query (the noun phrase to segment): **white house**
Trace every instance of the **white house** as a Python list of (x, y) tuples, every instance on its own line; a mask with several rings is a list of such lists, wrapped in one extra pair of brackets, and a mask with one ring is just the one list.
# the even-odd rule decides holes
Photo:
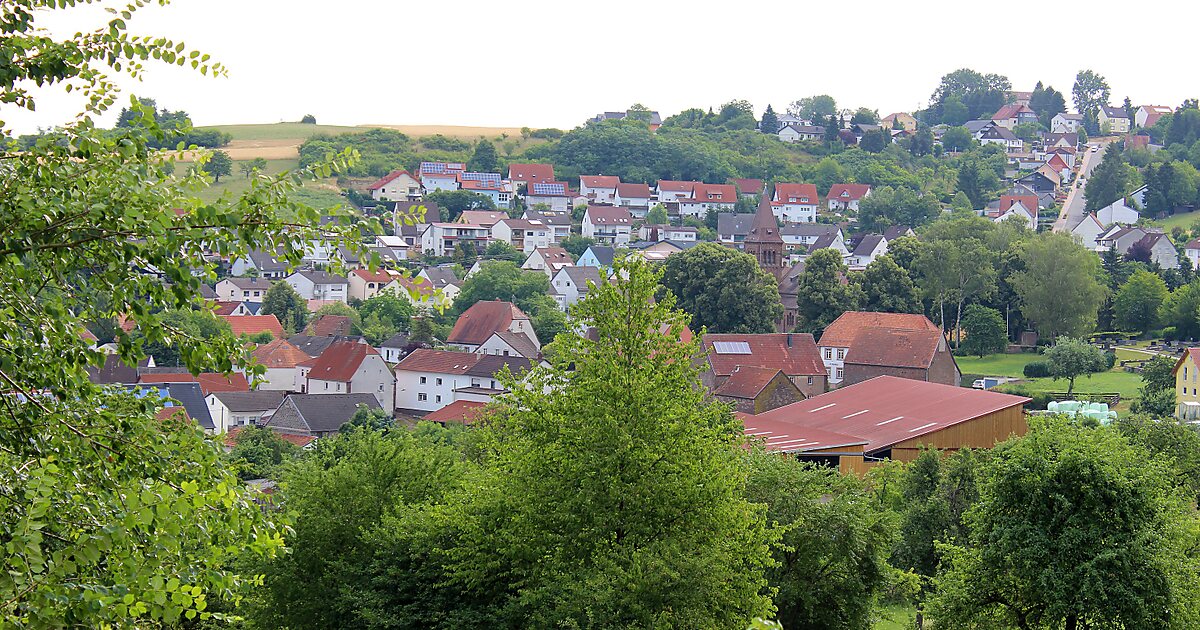
[(288, 263), (281, 258), (279, 254), (260, 250), (255, 250), (232, 262), (230, 272), (232, 276), (246, 276), (253, 272), (259, 277), (271, 280), (282, 279), (287, 275)]
[(570, 213), (554, 213), (550, 212), (542, 213), (532, 210), (526, 210), (523, 215), (524, 219), (540, 221), (549, 228), (551, 235), (551, 242), (556, 245), (560, 243), (565, 238), (570, 235), (572, 224)]
[(521, 356), (536, 362), (540, 357), (540, 348), (532, 342), (530, 338), (523, 334), (506, 331), (496, 331), (489, 337), (476, 349), (474, 353), (501, 356)]
[(1167, 235), (1160, 232), (1150, 232), (1139, 241), (1133, 247), (1149, 249), (1150, 255), (1150, 261), (1165, 269), (1179, 269), (1179, 263), (1177, 251)]
[(791, 225), (785, 225), (780, 228), (780, 235), (783, 239), (786, 247), (805, 250), (822, 236), (830, 235), (836, 240), (844, 243), (844, 237), (839, 227), (831, 224), (802, 223)]
[(506, 219), (498, 222), (491, 227), (491, 239), (507, 243), (523, 253), (529, 254), (538, 248), (550, 247), (552, 241), (551, 228), (538, 220), (522, 219)]
[(368, 300), (386, 290), (394, 290), (399, 294), (405, 293), (404, 289), (398, 281), (403, 275), (398, 271), (387, 269), (376, 270), (356, 269), (349, 274), (347, 297), (364, 301)]
[(847, 266), (852, 270), (860, 270), (864, 269), (877, 258), (887, 253), (888, 249), (887, 242), (881, 234), (868, 234), (861, 237), (854, 250), (846, 259)]
[(577, 267), (573, 266), (563, 268), (551, 279), (551, 291), (561, 309), (565, 311), (586, 296), (589, 290), (589, 281), (594, 285), (598, 285), (603, 281), (598, 267)]
[(615, 205), (628, 208), (634, 217), (643, 218), (651, 206), (651, 199), (652, 195), (649, 186), (643, 183), (619, 183), (614, 201)]
[(530, 369), (532, 363), (525, 357), (446, 351), (421, 348), (413, 351), (395, 366), (395, 399), (393, 405), (396, 409), (415, 412), (432, 412), (459, 400), (489, 402), (494, 396), (506, 392), (495, 375), (506, 365), (515, 375)]
[(617, 196), (617, 186), (621, 183), (618, 176), (580, 176), (580, 194), (588, 198), (594, 203), (612, 204)]
[(685, 226), (678, 227), (669, 225), (642, 224), (637, 231), (637, 235), (640, 240), (653, 242), (664, 241), (689, 242), (694, 242), (698, 240), (698, 232), (697, 228)]
[(551, 277), (563, 268), (574, 264), (569, 253), (560, 247), (546, 247), (536, 249), (530, 253), (522, 265), (521, 269), (541, 271)]
[(678, 201), (682, 198), (692, 197), (693, 188), (701, 182), (687, 181), (659, 180), (656, 184), (656, 195), (658, 203), (673, 203)]
[(503, 301), (478, 301), (460, 315), (446, 340), (447, 345), (471, 352), (475, 352), (496, 332), (514, 333), (525, 336), (535, 348), (540, 349), (541, 345), (534, 330), (530, 318), (512, 303)]
[(489, 197), (498, 208), (508, 208), (513, 200), (513, 188), (511, 182), (505, 180), (484, 178), (478, 179), (469, 179), (468, 177), (475, 175), (483, 176), (488, 175), (494, 175), (498, 178), (499, 174), (477, 173), (461, 173), (460, 189)]
[(1003, 195), (998, 208), (991, 217), (993, 221), (997, 223), (1017, 217), (1031, 230), (1037, 230), (1038, 205), (1036, 196), (1017, 195)]
[(231, 277), (220, 281), (215, 286), (218, 300), (229, 302), (248, 302), (261, 303), (272, 284), (270, 280), (263, 278), (249, 278)]
[(602, 269), (612, 269), (615, 253), (614, 248), (609, 246), (593, 245), (588, 248), (580, 257), (576, 263), (576, 266), (587, 267), (594, 267)]
[(279, 391), (262, 390), (245, 392), (237, 391), (210, 393), (204, 398), (215, 427), (215, 433), (224, 434), (234, 427), (257, 425), (270, 416), (283, 400), (285, 392)]
[(1136, 224), (1140, 217), (1138, 211), (1128, 206), (1124, 203), (1124, 199), (1120, 199), (1096, 211), (1096, 215), (1100, 222), (1105, 225), (1121, 224), (1130, 225)]
[(1200, 269), (1200, 239), (1194, 239), (1185, 244), (1185, 255), (1188, 261), (1190, 261), (1192, 269)]
[(788, 123), (783, 125), (777, 133), (777, 137), (783, 141), (793, 143), (803, 141), (820, 141), (824, 139), (825, 128), (821, 126), (805, 125), (793, 123)]
[(392, 364), (398, 363), (404, 357), (411, 342), (407, 333), (398, 333), (381, 343), (377, 349), (385, 362)]
[(421, 236), (421, 250), (436, 256), (444, 256), (453, 255), (460, 243), (466, 243), (477, 251), (482, 252), (491, 236), (490, 228), (480, 225), (457, 223), (430, 223)]
[(384, 201), (419, 201), (422, 197), (422, 187), (420, 181), (406, 170), (394, 170), (368, 187), (368, 191), (372, 199)]
[(299, 391), (297, 384), (298, 380), (297, 375), (299, 365), (310, 361), (312, 357), (286, 339), (275, 339), (270, 342), (255, 349), (250, 355), (266, 369), (261, 381), (256, 385), (258, 390), (293, 391)]
[(627, 208), (608, 206), (589, 205), (582, 220), (582, 236), (594, 239), (598, 243), (616, 246), (621, 246), (629, 243), (632, 230), (633, 217)]
[(1104, 232), (1104, 226), (1093, 212), (1083, 216), (1083, 220), (1071, 230), (1072, 235), (1077, 238), (1085, 248), (1094, 251), (1102, 251), (1097, 238)]
[(549, 182), (535, 182), (528, 184), (527, 191), (525, 196), (526, 206), (531, 209), (540, 205), (544, 205), (547, 211), (555, 213), (570, 213), (572, 196), (565, 182), (547, 181)]
[(772, 210), (778, 220), (784, 224), (815, 223), (818, 209), (818, 194), (815, 184), (780, 183), (775, 186), (774, 195), (772, 199)]
[(462, 282), (455, 274), (452, 267), (427, 267), (418, 273), (417, 277), (428, 283), (433, 290), (441, 291), (443, 297), (449, 301), (453, 301), (461, 291)]
[(394, 397), (394, 376), (381, 355), (371, 346), (351, 341), (337, 341), (332, 344), (313, 362), (306, 375), (306, 392), (312, 394), (370, 393), (374, 395), (385, 409), (389, 409)]
[(1015, 136), (1012, 131), (1002, 126), (996, 125), (982, 132), (978, 138), (981, 144), (996, 144), (1004, 148), (1005, 152), (1009, 154), (1020, 153), (1023, 149), (1024, 144), (1022, 140)]
[(870, 195), (872, 186), (865, 184), (833, 184), (826, 196), (828, 209), (835, 212), (840, 211), (857, 211), (861, 200)]
[(1163, 115), (1173, 113), (1172, 108), (1166, 106), (1148, 105), (1142, 105), (1136, 110), (1134, 120), (1136, 127), (1141, 128), (1152, 127)]
[(299, 271), (286, 278), (285, 282), (292, 286), (301, 297), (306, 300), (321, 300), (346, 302), (348, 298), (349, 283), (346, 278), (323, 271)]
[(466, 171), (466, 165), (462, 163), (428, 162), (422, 162), (417, 175), (422, 185), (427, 192), (439, 190), (457, 190), (459, 186), (459, 174)]
[(1062, 112), (1056, 115), (1051, 121), (1051, 132), (1056, 133), (1076, 133), (1083, 123), (1083, 116), (1079, 114)]
[(718, 212), (731, 212), (735, 210), (738, 194), (736, 187), (731, 184), (712, 184), (698, 183), (693, 186), (691, 195), (678, 198), (680, 216), (690, 216), (698, 218), (704, 218), (710, 210)]

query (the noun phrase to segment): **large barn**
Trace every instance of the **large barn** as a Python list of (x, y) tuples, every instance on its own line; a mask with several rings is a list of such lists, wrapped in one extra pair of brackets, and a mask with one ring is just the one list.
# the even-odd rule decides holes
[(757, 415), (740, 414), (746, 434), (765, 439), (766, 448), (837, 466), (844, 472), (864, 472), (874, 462), (886, 459), (912, 461), (925, 446), (944, 450), (990, 447), (1015, 435), (1024, 435), (1028, 429), (1022, 407), (1031, 399), (1025, 397), (889, 376), (881, 376)]

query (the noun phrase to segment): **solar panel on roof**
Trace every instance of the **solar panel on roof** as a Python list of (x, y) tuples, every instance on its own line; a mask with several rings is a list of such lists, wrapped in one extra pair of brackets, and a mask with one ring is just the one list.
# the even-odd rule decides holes
[(751, 354), (751, 350), (748, 343), (743, 341), (736, 341), (732, 342), (726, 341), (716, 341), (713, 346), (717, 354)]
[(533, 195), (565, 195), (565, 186), (561, 183), (533, 183)]
[(501, 178), (500, 174), (496, 173), (463, 172), (461, 176), (463, 180), (487, 182), (499, 182)]
[(445, 173), (447, 169), (447, 165), (445, 163), (437, 162), (422, 162), (420, 169), (422, 172), (429, 173)]

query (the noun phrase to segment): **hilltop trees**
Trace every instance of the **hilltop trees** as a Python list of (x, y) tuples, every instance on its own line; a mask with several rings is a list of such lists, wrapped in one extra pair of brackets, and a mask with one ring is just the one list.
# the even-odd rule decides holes
[[(982, 74), (970, 69), (963, 68), (947, 74), (942, 77), (938, 87), (931, 96), (929, 109), (925, 112), (925, 120), (931, 124), (942, 122), (949, 124), (961, 124), (967, 120), (990, 116), (1004, 105), (1007, 91), (1011, 89), (1011, 83), (1006, 76), (994, 74)], [(955, 103), (951, 109), (964, 108), (966, 117), (961, 120), (947, 120), (947, 102)], [(952, 112), (955, 118), (962, 118), (957, 112)]]
[(214, 182), (219, 182), (221, 176), (228, 176), (232, 174), (233, 163), (229, 154), (222, 150), (216, 150), (211, 155), (207, 161), (203, 163), (201, 168), (204, 172), (213, 177)]
[(694, 331), (704, 328), (713, 333), (765, 333), (774, 331), (774, 323), (784, 315), (775, 278), (761, 269), (753, 256), (717, 244), (704, 243), (669, 257), (665, 263), (662, 276), (662, 286), (672, 294), (682, 310), (692, 316), (689, 324)]
[(1030, 99), (1029, 107), (1038, 114), (1038, 121), (1046, 128), (1050, 128), (1052, 119), (1058, 114), (1066, 112), (1066, 108), (1064, 95), (1050, 86), (1043, 87), (1040, 80), (1035, 86)]
[(470, 171), (477, 172), (498, 172), (500, 168), (499, 158), (494, 144), (490, 141), (486, 139), (480, 139), (476, 145), (472, 156), (468, 163), (467, 167)]
[(1114, 299), (1114, 313), (1117, 326), (1122, 330), (1145, 334), (1157, 327), (1159, 320), (1159, 312), (1168, 294), (1167, 286), (1160, 276), (1140, 268), (1133, 273), (1125, 284), (1121, 286)]
[(835, 99), (828, 95), (816, 95), (795, 100), (788, 108), (788, 113), (806, 120), (811, 120), (820, 125), (828, 117), (837, 115), (838, 111)]
[[(1111, 91), (1104, 77), (1091, 70), (1080, 70), (1077, 74), (1072, 90), (1073, 100), (1077, 111), (1084, 116), (1085, 121), (1095, 121), (1101, 106), (1108, 106), (1111, 95)], [(1094, 135), (1100, 132), (1099, 127), (1087, 129), (1089, 133)]]
[(766, 109), (759, 124), (759, 130), (764, 133), (769, 134), (776, 133), (780, 126), (779, 120), (778, 116), (769, 103)]
[(862, 310), (870, 311), (904, 313), (921, 313), (923, 307), (918, 290), (906, 270), (898, 265), (891, 255), (883, 255), (870, 263), (858, 278), (863, 294)]

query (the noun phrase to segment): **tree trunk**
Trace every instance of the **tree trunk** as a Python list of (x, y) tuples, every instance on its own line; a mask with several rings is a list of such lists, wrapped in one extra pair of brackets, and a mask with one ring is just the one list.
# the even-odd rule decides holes
[(1069, 384), (1067, 394), (1068, 396), (1072, 394), (1075, 377), (1070, 377), (1069, 380)]
[(1078, 626), (1078, 618), (1075, 614), (1071, 614), (1066, 617), (1065, 624), (1065, 630), (1077, 630)]
[(961, 344), (961, 320), (963, 304), (963, 300), (960, 300), (957, 305), (957, 309), (955, 325), (955, 350), (958, 350)]

